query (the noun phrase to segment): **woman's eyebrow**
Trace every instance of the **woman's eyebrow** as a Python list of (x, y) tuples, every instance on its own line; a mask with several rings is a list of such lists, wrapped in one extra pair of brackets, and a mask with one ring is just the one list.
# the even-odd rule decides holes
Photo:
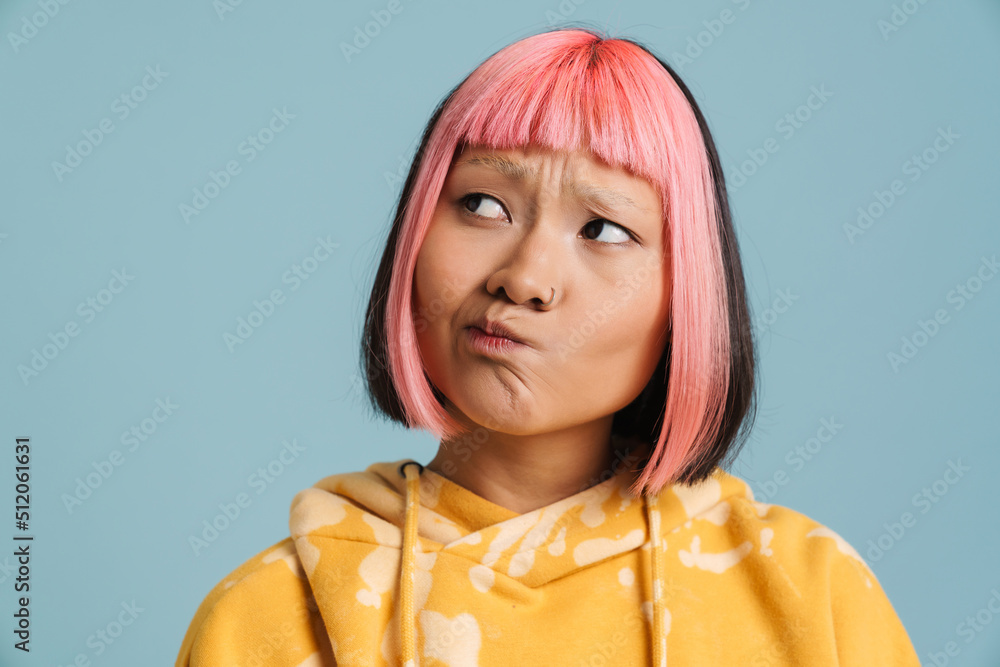
[[(578, 198), (607, 207), (612, 207), (617, 205), (643, 210), (632, 198), (617, 190), (574, 181), (570, 181), (568, 191)], [(461, 160), (455, 165), (486, 166), (497, 171), (510, 180), (518, 181), (533, 180), (536, 175), (536, 170), (530, 169), (525, 165), (511, 160), (503, 156), (494, 154), (485, 154)]]
[(532, 179), (536, 176), (536, 171), (529, 168), (521, 163), (515, 162), (503, 156), (492, 154), (486, 154), (465, 159), (456, 163), (456, 165), (464, 165), (476, 166), (481, 165), (491, 167), (509, 179), (512, 180), (522, 181)]

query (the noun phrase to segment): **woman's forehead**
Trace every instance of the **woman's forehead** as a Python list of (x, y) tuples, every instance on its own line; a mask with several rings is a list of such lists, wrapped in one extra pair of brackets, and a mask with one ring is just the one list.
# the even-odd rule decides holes
[(570, 169), (563, 175), (564, 180), (574, 180), (575, 170), (583, 170), (588, 180), (612, 180), (620, 187), (645, 189), (647, 187), (656, 192), (657, 188), (646, 178), (622, 166), (611, 165), (593, 152), (588, 146), (571, 149), (558, 149), (532, 144), (511, 148), (496, 148), (484, 145), (467, 144), (458, 149), (449, 169), (449, 176), (459, 169), (483, 168), (500, 173), (511, 181), (531, 181), (537, 179), (540, 167), (546, 159), (568, 160), (576, 169)]
[(511, 148), (499, 148), (483, 145), (463, 145), (456, 150), (450, 169), (460, 165), (469, 165), (490, 167), (516, 179), (533, 177), (539, 165), (546, 160), (571, 161), (593, 173), (612, 173), (645, 179), (625, 167), (609, 163), (587, 146), (583, 146), (567, 149), (559, 148), (555, 149), (537, 144), (527, 144)]

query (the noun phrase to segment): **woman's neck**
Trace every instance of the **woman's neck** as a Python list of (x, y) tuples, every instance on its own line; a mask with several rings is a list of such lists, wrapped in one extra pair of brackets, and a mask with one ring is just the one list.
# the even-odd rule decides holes
[(577, 428), (562, 432), (526, 435), (512, 435), (479, 428), (474, 434), (479, 437), (465, 437), (446, 443), (442, 441), (436, 456), (425, 467), (494, 504), (521, 514), (549, 505), (609, 479), (625, 467), (636, 468), (637, 456), (627, 456), (637, 441), (620, 441), (617, 449), (613, 444), (609, 419), (588, 430)]

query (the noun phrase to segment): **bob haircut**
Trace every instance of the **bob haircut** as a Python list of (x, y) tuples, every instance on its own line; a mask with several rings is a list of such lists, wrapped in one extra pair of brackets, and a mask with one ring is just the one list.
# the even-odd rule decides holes
[(452, 161), (463, 145), (482, 145), (502, 150), (530, 145), (570, 151), (585, 146), (606, 163), (647, 179), (662, 201), (665, 254), (670, 261), (670, 307), (665, 350), (647, 386), (634, 401), (614, 415), (612, 433), (649, 442), (651, 451), (629, 493), (658, 493), (666, 483), (694, 484), (707, 478), (727, 454), (734, 460), (748, 433), (756, 412), (755, 351), (746, 298), (744, 279), (721, 166), (708, 126), (689, 90), (669, 66), (643, 46), (629, 39), (607, 38), (595, 30), (563, 27), (524, 38), (498, 51), (481, 64), (440, 103), (430, 119), (404, 185), (368, 303), (361, 345), (368, 395), (375, 410), (410, 428), (420, 427), (447, 441), (469, 433), (444, 409), (443, 395), (428, 379), (417, 345), (416, 326), (428, 323), (414, 317), (412, 298), (416, 260)]

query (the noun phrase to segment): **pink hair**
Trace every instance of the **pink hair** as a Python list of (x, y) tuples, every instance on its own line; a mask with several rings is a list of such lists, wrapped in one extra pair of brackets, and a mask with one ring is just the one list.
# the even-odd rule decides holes
[(671, 328), (668, 388), (662, 427), (647, 464), (631, 490), (637, 494), (643, 487), (654, 493), (708, 453), (724, 416), (730, 373), (730, 326), (716, 196), (704, 139), (693, 110), (669, 72), (648, 52), (628, 40), (606, 39), (585, 30), (562, 29), (531, 36), (503, 48), (470, 74), (449, 100), (429, 138), (404, 215), (389, 287), (386, 322), (390, 373), (410, 425), (426, 429), (437, 437), (449, 439), (467, 432), (437, 401), (425, 376), (417, 343), (411, 299), (416, 260), (457, 147), (466, 143), (504, 149), (533, 145), (569, 151), (585, 145), (604, 162), (647, 179), (660, 195), (663, 204), (664, 246), (670, 260)]

